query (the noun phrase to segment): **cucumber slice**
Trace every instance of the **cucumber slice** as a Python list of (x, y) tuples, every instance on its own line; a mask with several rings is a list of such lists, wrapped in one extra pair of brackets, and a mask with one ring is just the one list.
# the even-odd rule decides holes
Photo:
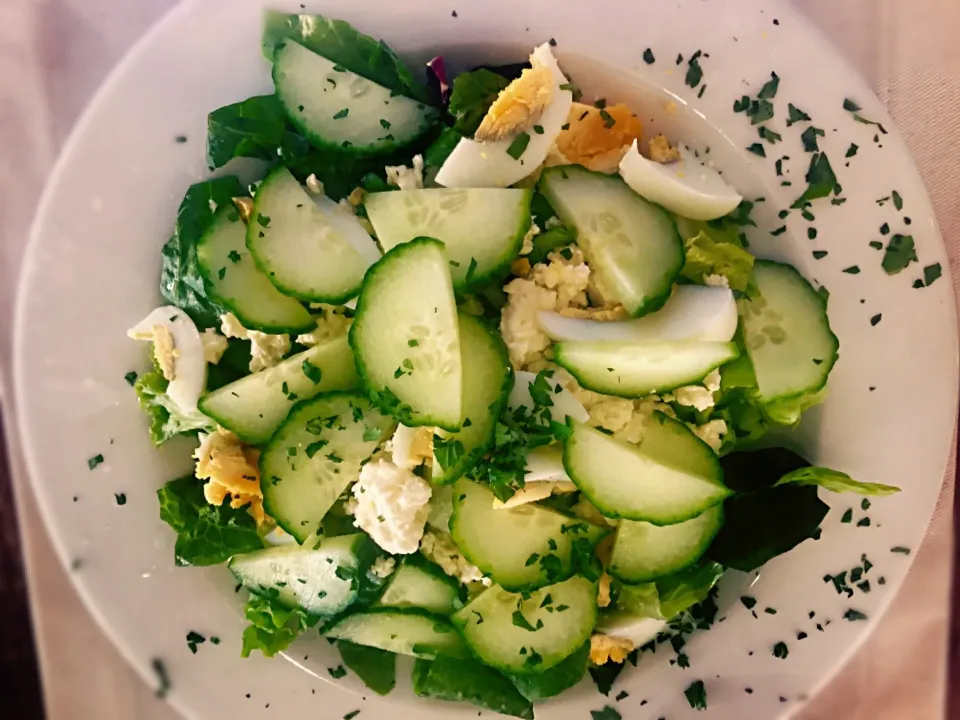
[(613, 576), (627, 583), (644, 583), (685, 569), (696, 563), (707, 549), (723, 524), (723, 513), (722, 504), (717, 504), (696, 517), (681, 523), (661, 527), (650, 523), (622, 520), (619, 525), (608, 571)]
[(527, 594), (510, 593), (495, 585), (489, 588), (452, 616), (452, 620), (475, 655), (488, 665), (510, 674), (525, 675), (540, 673), (556, 666), (579, 649), (589, 638), (597, 619), (597, 586), (582, 576), (576, 576), (557, 584), (548, 586)]
[(269, 173), (257, 189), (252, 214), (247, 225), (246, 244), (258, 267), (283, 294), (305, 301), (340, 304), (356, 295), (369, 264), (335, 226), (288, 170), (282, 164)]
[(462, 387), (464, 425), (459, 431), (447, 435), (442, 442), (448, 444), (458, 442), (463, 446), (460, 456), (450, 467), (444, 467), (434, 455), (431, 480), (435, 484), (451, 483), (468, 471), (476, 464), (492, 443), (495, 426), (506, 403), (513, 381), (513, 375), (506, 348), (500, 335), (486, 326), (479, 318), (461, 312), (458, 317), (460, 337), (462, 370), (463, 376), (470, 379)]
[(756, 375), (760, 403), (767, 405), (781, 401), (789, 402), (803, 395), (816, 393), (823, 389), (838, 356), (839, 341), (830, 328), (824, 300), (792, 266), (774, 262), (757, 260), (753, 273), (761, 296), (743, 304), (742, 322), (745, 345)]
[(324, 516), (344, 490), (357, 478), (360, 468), (392, 429), (393, 419), (383, 415), (358, 393), (330, 392), (297, 404), (263, 450), (259, 463), (265, 511), (286, 531), (302, 543), (317, 530)]
[(302, 548), (297, 545), (280, 546), (233, 557), (227, 567), (251, 593), (275, 599), (287, 607), (300, 607), (311, 615), (330, 616), (345, 611), (359, 599), (362, 588), (369, 595), (369, 586), (380, 583), (366, 573), (376, 559), (384, 554), (363, 532), (334, 538), (323, 538), (315, 548)]
[(531, 223), (530, 205), (533, 190), (480, 188), (462, 189), (439, 188), (396, 192), (371, 193), (366, 196), (364, 205), (381, 247), (385, 251), (420, 236), (433, 237), (443, 242), (450, 262), (454, 287), (457, 291), (481, 284), (493, 277), (504, 273), (520, 250)]
[(461, 478), (454, 486), (454, 508), (450, 523), (451, 534), (465, 557), (503, 588), (513, 591), (534, 589), (566, 579), (575, 571), (573, 559), (575, 541), (585, 539), (591, 551), (609, 530), (534, 504), (528, 504), (508, 509), (494, 509), (494, 493), (482, 485)]
[(571, 422), (572, 432), (564, 444), (564, 465), (571, 479), (605, 517), (645, 521), (657, 525), (669, 525), (683, 522), (695, 517), (733, 493), (723, 485), (722, 469), (714, 452), (682, 423), (655, 411), (638, 447), (617, 440), (582, 423)]
[(406, 426), (437, 426), (452, 432), (459, 430), (462, 420), (461, 355), (457, 314), (449, 268), (442, 243), (428, 238), (420, 238), (393, 248), (368, 272), (361, 291), (349, 336), (362, 382), (371, 398), (385, 411), (391, 413)]
[(238, 435), (244, 442), (254, 445), (264, 444), (288, 414), (295, 401), (308, 399), (322, 392), (355, 389), (359, 382), (352, 353), (345, 335), (320, 344), (287, 359), (275, 366), (244, 377), (202, 397), (199, 403), (200, 410), (221, 425)]
[(595, 173), (578, 166), (559, 166), (545, 170), (540, 181), (541, 191), (566, 225), (577, 229), (577, 240), (594, 272), (598, 273), (603, 283), (632, 316), (643, 315), (661, 308), (670, 295), (672, 285), (683, 265), (685, 258), (683, 244), (673, 220), (665, 211), (640, 197), (618, 177)]
[(664, 342), (573, 341), (558, 343), (555, 347), (555, 361), (572, 374), (583, 387), (600, 393), (622, 397), (638, 398), (698, 382), (713, 370), (739, 356), (737, 344), (733, 342)]
[(389, 89), (350, 71), (292, 41), (288, 41), (278, 47), (273, 58), (273, 78), (278, 98), (293, 125), (317, 147), (345, 149), (359, 156), (386, 154), (410, 144), (432, 126), (438, 117), (438, 110), (415, 100), (395, 94)]
[(365, 612), (348, 615), (322, 631), (329, 638), (347, 641), (396, 653), (428, 659), (441, 655), (462, 658), (470, 656), (462, 639), (447, 619), (416, 608), (373, 608)]
[(386, 588), (375, 605), (379, 607), (417, 607), (427, 611), (447, 616), (463, 605), (460, 599), (460, 587), (456, 581), (442, 571), (439, 567), (417, 554), (405, 557), (402, 565), (390, 577)]
[(307, 310), (297, 301), (280, 293), (259, 269), (247, 249), (245, 242), (247, 227), (240, 219), (238, 211), (232, 207), (222, 207), (215, 213), (210, 225), (198, 242), (197, 255), (199, 268), (207, 293), (214, 301), (230, 310), (245, 327), (269, 333), (292, 333), (308, 331), (316, 323)]
[(658, 311), (637, 319), (609, 322), (567, 317), (552, 311), (541, 311), (538, 316), (538, 323), (542, 331), (555, 341), (588, 341), (605, 340), (628, 341), (714, 341), (727, 342), (733, 340), (738, 324), (737, 304), (730, 288), (692, 285), (682, 285), (676, 287), (664, 306)]

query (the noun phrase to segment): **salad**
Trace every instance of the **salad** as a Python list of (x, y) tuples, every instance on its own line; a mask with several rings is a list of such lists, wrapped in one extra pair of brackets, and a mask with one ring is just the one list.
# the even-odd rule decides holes
[(151, 345), (152, 369), (130, 376), (157, 446), (180, 434), (197, 437), (195, 473), (159, 488), (160, 517), (175, 530), (178, 566), (226, 565), (247, 594), (242, 652), (275, 655), (303, 635), (335, 643), (346, 665), (379, 694), (394, 688), (396, 654), (415, 656), (414, 692), (530, 719), (534, 704), (570, 689), (588, 674), (605, 683), (639, 653), (697, 627), (716, 612), (716, 583), (725, 572), (752, 571), (804, 541), (817, 539), (828, 508), (817, 490), (887, 496), (895, 487), (859, 482), (773, 444), (769, 431), (796, 426), (804, 410), (822, 401), (840, 345), (829, 324), (826, 297), (789, 265), (753, 257), (748, 248), (751, 206), (698, 152), (662, 135), (648, 137), (633, 108), (599, 99), (587, 105), (546, 42), (532, 50), (528, 62), (447, 75), (442, 57), (429, 62), (423, 83), (386, 45), (335, 19), (268, 12), (262, 41), (276, 91), (215, 110), (208, 117), (207, 155), (212, 170), (240, 157), (264, 160), (261, 180), (249, 186), (226, 174), (189, 187), (162, 255), (161, 306), (128, 332)]

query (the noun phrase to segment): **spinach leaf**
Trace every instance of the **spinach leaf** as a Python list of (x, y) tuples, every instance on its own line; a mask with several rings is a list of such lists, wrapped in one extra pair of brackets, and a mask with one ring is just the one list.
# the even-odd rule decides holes
[(338, 641), (337, 646), (344, 664), (358, 675), (368, 688), (380, 695), (386, 695), (396, 686), (396, 654), (376, 648), (359, 645), (345, 641)]
[(847, 474), (824, 467), (806, 467), (791, 472), (781, 478), (775, 485), (780, 486), (791, 484), (820, 487), (836, 493), (849, 492), (869, 496), (886, 496), (900, 492), (900, 488), (893, 486), (877, 483), (868, 483), (855, 481)]
[(178, 434), (194, 433), (199, 430), (212, 431), (216, 429), (215, 423), (209, 418), (198, 411), (186, 415), (166, 393), (169, 383), (164, 377), (151, 351), (153, 368), (139, 377), (133, 385), (141, 408), (148, 416), (150, 420), (149, 434), (154, 444), (159, 446)]
[(449, 127), (444, 127), (437, 138), (428, 146), (424, 154), (424, 164), (426, 168), (440, 168), (464, 136), (454, 129)]
[(508, 679), (495, 670), (473, 660), (439, 656), (433, 661), (417, 659), (413, 673), (413, 685), (415, 694), (420, 697), (430, 697), (442, 700), (465, 702), (506, 715), (533, 720), (533, 704), (521, 694)]
[(210, 169), (220, 168), (233, 158), (240, 157), (254, 158), (271, 161), (287, 157), (298, 159), (310, 152), (310, 144), (305, 138), (293, 131), (281, 106), (275, 95), (254, 96), (243, 101), (219, 108), (208, 115), (207, 150), (207, 161)]
[(680, 572), (658, 579), (655, 584), (659, 595), (660, 613), (664, 619), (669, 620), (686, 610), (705, 601), (725, 570), (720, 564), (706, 560), (702, 560), (692, 567)]
[(226, 350), (217, 364), (208, 364), (208, 371), (206, 391), (211, 392), (250, 374), (249, 366), (251, 357), (251, 341), (237, 338), (229, 338)]
[(519, 692), (531, 702), (537, 702), (557, 695), (578, 684), (586, 674), (591, 643), (587, 642), (579, 649), (556, 666), (544, 672), (531, 675), (507, 675)]
[(550, 252), (569, 245), (575, 242), (577, 235), (576, 230), (560, 226), (552, 228), (533, 237), (533, 250), (526, 256), (531, 264), (536, 264), (546, 260)]
[(424, 84), (414, 79), (409, 70), (396, 54), (383, 42), (361, 33), (344, 21), (327, 18), (318, 14), (289, 15), (275, 10), (266, 12), (262, 42), (263, 54), (272, 61), (277, 45), (288, 39), (292, 39), (312, 51), (353, 72), (377, 83), (395, 92), (425, 103), (430, 103), (430, 97)]
[(231, 203), (233, 197), (245, 194), (239, 180), (231, 175), (191, 185), (179, 207), (173, 237), (161, 248), (162, 263), (160, 293), (163, 300), (184, 310), (200, 329), (217, 326), (223, 310), (208, 297), (199, 269), (196, 248), (198, 242), (210, 224), (216, 207)]
[(203, 566), (223, 563), (233, 555), (263, 549), (263, 544), (258, 534), (255, 522), (244, 507), (233, 509), (228, 502), (218, 506), (207, 503), (203, 491), (203, 482), (192, 475), (168, 482), (157, 491), (160, 507), (160, 517), (178, 533), (175, 549), (175, 561), (178, 566)]
[(816, 535), (829, 507), (819, 499), (816, 487), (792, 484), (782, 485), (777, 484), (785, 474), (810, 466), (803, 458), (784, 448), (769, 448), (757, 451), (733, 453), (721, 459), (725, 483), (738, 492), (724, 502), (725, 523), (705, 555), (717, 563), (746, 572), (756, 569), (771, 559), (790, 550), (802, 542)]
[(483, 68), (458, 75), (454, 80), (448, 110), (454, 119), (453, 129), (465, 136), (472, 137), (481, 123), (483, 118), (499, 93), (509, 84), (509, 80), (501, 75)]
[(244, 629), (241, 656), (248, 657), (253, 650), (260, 650), (264, 656), (270, 657), (288, 648), (298, 636), (319, 622), (319, 617), (312, 617), (300, 608), (290, 608), (282, 605), (273, 599), (251, 594), (244, 609), (245, 616), (250, 624)]

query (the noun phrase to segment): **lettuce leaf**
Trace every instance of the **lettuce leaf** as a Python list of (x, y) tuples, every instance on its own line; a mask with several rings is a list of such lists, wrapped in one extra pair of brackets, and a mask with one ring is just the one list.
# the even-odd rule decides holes
[(245, 194), (239, 180), (231, 175), (191, 185), (179, 207), (173, 235), (161, 250), (162, 266), (160, 284), (160, 294), (164, 301), (185, 311), (200, 329), (217, 326), (223, 309), (208, 296), (199, 268), (196, 250), (197, 243), (210, 224), (216, 208), (231, 203), (233, 197)]
[(684, 611), (705, 600), (724, 572), (724, 567), (714, 562), (703, 560), (690, 568), (659, 579), (654, 582), (635, 585), (621, 585), (617, 599), (617, 607), (622, 610), (641, 617), (670, 620)]
[(149, 434), (154, 444), (159, 446), (178, 434), (194, 433), (198, 431), (212, 431), (216, 429), (215, 423), (208, 417), (198, 411), (188, 414), (183, 413), (177, 405), (166, 393), (169, 383), (162, 374), (151, 351), (150, 355), (153, 360), (152, 370), (141, 375), (135, 382), (134, 387), (141, 408), (150, 418)]
[(696, 235), (685, 240), (686, 261), (681, 271), (681, 276), (695, 283), (704, 284), (706, 276), (717, 275), (726, 278), (731, 289), (751, 297), (758, 294), (752, 280), (754, 257), (736, 244), (722, 240), (717, 240), (704, 230)]
[(785, 475), (776, 482), (775, 487), (789, 484), (822, 487), (834, 493), (850, 492), (867, 496), (888, 496), (902, 491), (899, 487), (884, 484), (860, 482), (853, 479), (847, 474), (824, 467), (807, 467), (796, 470)]
[(746, 572), (756, 569), (771, 559), (788, 551), (807, 539), (818, 537), (820, 524), (830, 508), (818, 498), (817, 487), (793, 483), (782, 485), (779, 481), (790, 473), (809, 467), (809, 463), (800, 456), (784, 448), (767, 448), (751, 452), (736, 452), (721, 458), (725, 484), (737, 493), (724, 501), (725, 523), (707, 551), (706, 557), (722, 565)]
[(298, 158), (310, 153), (309, 142), (293, 130), (289, 123), (281, 105), (274, 94), (253, 97), (215, 110), (208, 115), (207, 146), (207, 161), (211, 170), (221, 167), (234, 158), (243, 157), (274, 161), (279, 157)]
[(463, 135), (472, 138), (487, 112), (499, 93), (511, 82), (498, 73), (482, 68), (470, 72), (462, 73), (454, 79), (448, 108), (449, 114), (454, 117), (453, 129)]
[(203, 482), (191, 475), (169, 482), (157, 491), (160, 508), (160, 518), (174, 529), (178, 535), (175, 546), (175, 563), (179, 566), (204, 566), (221, 564), (234, 555), (263, 549), (263, 543), (257, 531), (256, 523), (244, 507), (233, 509), (227, 501), (219, 506), (208, 504), (203, 493)]
[(430, 103), (431, 99), (424, 84), (414, 79), (409, 70), (392, 49), (381, 40), (377, 40), (358, 31), (346, 21), (327, 18), (318, 14), (287, 14), (274, 10), (268, 10), (265, 15), (262, 49), (266, 58), (272, 61), (277, 45), (287, 39), (292, 39), (312, 51), (351, 71), (398, 93), (425, 103)]
[(243, 632), (241, 656), (247, 658), (253, 650), (260, 650), (264, 656), (271, 657), (286, 649), (304, 632), (318, 623), (320, 618), (310, 616), (300, 608), (290, 608), (282, 605), (273, 599), (251, 594), (244, 608), (244, 614), (249, 623)]
[(396, 685), (396, 654), (376, 648), (359, 645), (341, 640), (336, 644), (344, 664), (358, 675), (368, 688), (380, 695), (387, 695)]
[(760, 406), (763, 413), (770, 421), (780, 425), (792, 427), (799, 423), (803, 412), (812, 407), (822, 403), (826, 398), (827, 390), (824, 386), (821, 390), (811, 393), (806, 393), (764, 404)]
[(415, 694), (420, 697), (429, 697), (441, 700), (465, 702), (506, 715), (533, 720), (533, 704), (520, 693), (509, 680), (497, 671), (474, 660), (438, 656), (433, 662), (417, 658), (413, 673), (413, 685)]

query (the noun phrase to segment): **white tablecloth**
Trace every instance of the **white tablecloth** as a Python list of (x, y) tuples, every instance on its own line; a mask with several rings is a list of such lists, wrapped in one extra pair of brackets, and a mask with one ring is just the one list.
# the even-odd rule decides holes
[[(77, 115), (110, 68), (158, 16), (175, 3), (171, 0), (1, 0), (0, 5), (0, 222), (0, 367), (9, 370), (9, 331), (15, 280), (29, 222), (47, 172)], [(902, 131), (931, 193), (949, 252), (955, 280), (960, 279), (960, 143), (955, 129), (960, 123), (960, 6), (957, 0), (794, 0), (794, 5), (809, 16), (845, 53), (877, 91)], [(936, 515), (905, 586), (882, 623), (848, 667), (802, 713), (803, 720), (937, 720), (943, 717), (951, 557), (952, 476), (945, 488)], [(54, 555), (24, 479), (16, 448), (12, 447), (16, 487), (49, 720), (176, 720), (177, 715), (142, 684), (86, 613)]]

